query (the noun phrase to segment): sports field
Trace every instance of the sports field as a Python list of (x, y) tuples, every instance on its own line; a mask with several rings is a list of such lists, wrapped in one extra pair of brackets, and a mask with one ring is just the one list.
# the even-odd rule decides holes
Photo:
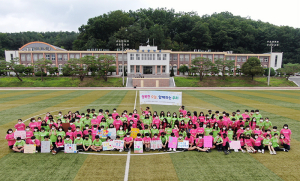
[[(111, 151), (89, 154), (65, 154), (60, 152), (56, 155), (42, 153), (32, 154), (13, 153), (9, 150), (5, 136), (8, 128), (13, 128), (19, 118), (26, 120), (25, 125), (29, 123), (28, 118), (42, 116), (48, 111), (55, 115), (60, 111), (64, 113), (70, 110), (84, 112), (89, 108), (112, 110), (116, 107), (120, 114), (125, 109), (132, 113), (136, 101), (136, 107), (141, 114), (138, 95), (138, 91), (130, 90), (105, 90), (101, 91), (95, 90), (31, 90), (29, 91), (0, 91), (0, 135), (0, 180), (87, 180), (122, 180), (128, 176), (128, 180), (238, 180), (300, 180), (299, 170), (300, 152), (300, 91), (294, 90), (268, 90), (264, 91), (254, 90), (245, 91), (239, 90), (221, 91), (213, 90), (193, 90), (183, 91), (183, 104), (187, 110), (207, 113), (207, 109), (232, 112), (238, 109), (242, 112), (246, 109), (259, 109), (263, 117), (269, 117), (270, 121), (281, 129), (284, 124), (288, 124), (292, 132), (291, 148), (290, 152), (277, 152), (277, 155), (271, 155), (267, 152), (263, 154), (259, 153), (253, 154), (238, 152), (233, 152), (228, 155), (214, 150), (210, 153), (192, 151), (171, 153), (152, 151), (148, 152), (144, 155), (124, 152), (120, 153)], [(178, 111), (178, 106), (173, 106), (148, 105), (151, 111)], [(143, 105), (144, 110), (146, 105)]]

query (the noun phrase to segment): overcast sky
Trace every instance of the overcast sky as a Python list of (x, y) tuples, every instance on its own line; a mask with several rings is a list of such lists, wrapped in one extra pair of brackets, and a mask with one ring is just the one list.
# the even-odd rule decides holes
[(123, 10), (127, 12), (129, 10), (136, 10), (140, 8), (160, 8), (165, 7), (168, 9), (174, 8), (176, 12), (183, 11), (187, 12), (192, 11), (196, 11), (201, 16), (207, 14), (211, 15), (215, 12), (229, 11), (235, 15), (239, 15), (243, 17), (250, 17), (254, 20), (259, 20), (277, 25), (292, 26), (290, 27), (300, 28), (300, 0), (253, 0), (249, 1), (237, 0), (159, 0), (50, 0), (0, 0), (0, 32), (40, 31), (78, 31), (78, 27), (86, 23), (89, 18), (101, 15), (110, 11), (119, 10)]

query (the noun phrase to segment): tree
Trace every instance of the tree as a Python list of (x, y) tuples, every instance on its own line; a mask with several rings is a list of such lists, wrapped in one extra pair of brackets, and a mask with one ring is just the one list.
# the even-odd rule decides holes
[(282, 66), (284, 67), (278, 70), (279, 71), (282, 73), (285, 73), (287, 76), (287, 80), (291, 75), (295, 75), (293, 74), (300, 72), (300, 64), (296, 63), (297, 64), (287, 63), (289, 64), (285, 64)]
[(225, 74), (227, 73), (231, 73), (231, 69), (234, 68), (235, 62), (234, 60), (229, 60), (217, 59), (216, 61), (215, 59), (215, 64), (218, 69), (219, 69), (222, 74), (223, 78), (224, 81), (225, 79)]
[[(275, 76), (276, 73), (274, 69), (271, 67), (270, 77), (271, 76)], [(267, 76), (269, 75), (269, 68), (265, 68), (267, 69), (264, 69), (264, 75)]]
[(219, 73), (220, 71), (217, 66), (212, 66), (210, 71), (212, 76), (213, 75), (214, 75)]
[(189, 70), (188, 66), (184, 65), (183, 65), (179, 67), (178, 71), (184, 74), (184, 73), (189, 71)]
[(18, 65), (17, 63), (19, 62), (19, 58), (15, 58), (14, 60), (10, 60), (9, 62), (3, 61), (0, 62), (1, 64), (0, 68), (1, 67), (6, 69), (1, 70), (4, 72), (14, 72), (17, 78), (21, 81), (23, 81), (20, 77), (19, 72), (21, 71), (23, 74), (25, 67), (24, 65)]
[(262, 75), (264, 72), (264, 70), (259, 59), (255, 57), (253, 57), (249, 58), (242, 66), (242, 70), (241, 68), (242, 73), (246, 75), (250, 75), (252, 77), (252, 81), (255, 75)]
[(50, 75), (53, 75), (59, 73), (58, 68), (59, 67), (49, 67), (48, 70)]
[(111, 76), (112, 74), (112, 72), (116, 72), (116, 66), (110, 66), (108, 70), (108, 73), (109, 71)]
[(27, 75), (32, 75), (34, 72), (34, 67), (32, 66), (28, 66), (27, 68), (26, 66), (24, 73)]
[(174, 77), (175, 75), (174, 74), (174, 70), (172, 65), (171, 74), (170, 72), (170, 77)]
[(195, 72), (199, 73), (200, 79), (200, 81), (202, 81), (205, 73), (209, 72), (209, 71), (214, 64), (210, 61), (210, 59), (202, 57), (196, 57), (196, 58), (192, 60), (192, 65), (195, 71)]
[(62, 69), (63, 76), (70, 76), (71, 74), (72, 69), (69, 64), (65, 64)]
[[(114, 56), (106, 55), (103, 55), (99, 56), (96, 60), (96, 65), (98, 68), (98, 72), (101, 77), (106, 81), (107, 81), (107, 73), (108, 73), (111, 66), (116, 63), (115, 58)], [(124, 75), (125, 77), (125, 74)]]
[(34, 63), (34, 65), (37, 69), (37, 70), (41, 72), (41, 79), (43, 82), (43, 72), (45, 72), (45, 74), (48, 70), (50, 66), (48, 65), (53, 63), (52, 62), (51, 60), (48, 60), (44, 58), (43, 58)]
[(90, 69), (91, 66), (96, 66), (95, 64), (97, 63), (94, 56), (86, 56), (79, 59), (74, 58), (69, 60), (68, 63), (71, 69), (70, 74), (73, 76), (78, 76), (81, 82), (82, 81), (83, 81), (85, 77), (88, 73)]

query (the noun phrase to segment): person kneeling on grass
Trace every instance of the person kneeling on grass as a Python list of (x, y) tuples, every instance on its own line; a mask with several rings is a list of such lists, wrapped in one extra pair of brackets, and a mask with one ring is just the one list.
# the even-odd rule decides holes
[(99, 137), (99, 135), (96, 135), (95, 138), (95, 140), (93, 141), (91, 149), (97, 152), (100, 152), (102, 149), (102, 142)]
[(185, 140), (189, 141), (189, 148), (184, 150), (185, 151), (191, 151), (196, 149), (197, 148), (194, 144), (194, 137), (191, 136), (191, 133), (187, 133), (187, 138), (186, 136)]
[(36, 152), (41, 151), (41, 143), (38, 139), (37, 140), (35, 136), (32, 136), (30, 142), (29, 140), (29, 144), (37, 145), (36, 146)]
[(272, 145), (271, 138), (270, 140), (270, 135), (269, 134), (265, 136), (267, 137), (263, 140), (263, 144), (265, 148), (265, 149), (269, 149), (271, 155), (272, 154), (276, 154), (276, 153)]
[[(277, 133), (275, 133), (273, 138), (271, 138), (272, 145), (275, 151), (284, 151), (288, 152), (289, 151), (284, 148), (280, 148), (279, 145), (279, 141), (280, 141), (279, 137)], [(276, 152), (275, 153), (276, 155)]]
[(133, 139), (134, 138), (130, 137), (130, 133), (127, 133), (125, 138), (123, 139), (124, 141), (124, 150), (126, 151), (130, 151), (131, 148), (133, 144)]
[(58, 153), (59, 151), (64, 150), (64, 141), (60, 135), (57, 137), (57, 141), (55, 143), (56, 147), (55, 147), (53, 151), (52, 149), (52, 154), (54, 155)]
[(197, 134), (196, 143), (196, 148), (198, 151), (199, 153), (200, 151), (209, 153), (210, 151), (210, 149), (206, 147), (204, 147), (204, 143), (203, 134), (199, 134), (198, 136)]
[[(179, 134), (178, 141), (179, 142), (183, 142), (184, 141), (183, 134)], [(184, 151), (184, 148), (179, 148), (176, 150), (180, 151)]]
[(215, 144), (218, 151), (219, 152), (223, 151), (222, 150), (223, 138), (222, 140), (221, 133), (217, 133), (219, 134), (214, 138), (214, 144)]
[(223, 145), (222, 143), (223, 150), (226, 155), (230, 153), (231, 153), (229, 149), (230, 149), (229, 142), (230, 141), (226, 133), (223, 133)]
[(81, 134), (77, 134), (77, 136), (74, 140), (74, 144), (76, 144), (77, 148), (78, 153), (79, 151), (83, 151), (83, 139), (81, 138)]
[(253, 147), (253, 143), (254, 141), (252, 137), (249, 136), (251, 135), (247, 135), (245, 139), (245, 144), (246, 150), (250, 153), (256, 153), (257, 152)]
[(143, 139), (143, 144), (145, 147), (145, 151), (150, 151), (150, 143), (151, 139), (149, 135), (149, 133), (146, 133), (144, 138)]
[(12, 150), (16, 152), (19, 152), (24, 153), (24, 149), (25, 141), (20, 139), (22, 138), (21, 137), (17, 137), (17, 140), (13, 146), (13, 149)]
[(83, 145), (84, 151), (90, 151), (90, 149), (92, 145), (92, 142), (90, 138), (89, 140), (89, 135), (85, 135), (85, 139), (83, 141)]
[(162, 142), (162, 148), (164, 152), (166, 152), (168, 147), (168, 141), (169, 137), (167, 136), (166, 136), (165, 132), (162, 132), (160, 138), (160, 139)]
[(280, 134), (280, 139), (281, 143), (285, 149), (287, 153), (290, 149), (290, 140), (285, 137), (284, 134)]

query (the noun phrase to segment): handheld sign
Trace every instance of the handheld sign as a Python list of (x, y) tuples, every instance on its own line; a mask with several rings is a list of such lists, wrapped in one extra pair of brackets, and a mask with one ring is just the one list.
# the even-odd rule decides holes
[(154, 141), (150, 141), (151, 149), (161, 149), (162, 148), (162, 144), (161, 140), (152, 140)]
[(77, 148), (76, 144), (65, 144), (64, 147), (64, 153), (77, 153)]
[(50, 151), (50, 141), (41, 141), (41, 153), (49, 153)]
[(169, 142), (168, 147), (171, 148), (175, 148), (176, 149), (177, 148), (177, 144), (178, 138), (176, 137), (169, 137)]
[(180, 140), (182, 141), (178, 141), (178, 145), (177, 148), (189, 148), (189, 141), (187, 140)]
[(110, 142), (103, 142), (102, 146), (103, 144), (103, 151), (112, 150), (113, 150), (113, 146), (114, 142), (112, 141)]
[(142, 141), (134, 141), (134, 153), (143, 153), (143, 145)]
[(21, 137), (21, 139), (25, 139), (26, 137), (26, 131), (15, 131), (14, 134), (14, 138), (17, 139), (17, 137)]
[(36, 146), (32, 144), (28, 144), (24, 145), (24, 153), (36, 153)]
[(212, 148), (212, 144), (213, 138), (212, 136), (204, 136), (204, 147), (208, 148)]

